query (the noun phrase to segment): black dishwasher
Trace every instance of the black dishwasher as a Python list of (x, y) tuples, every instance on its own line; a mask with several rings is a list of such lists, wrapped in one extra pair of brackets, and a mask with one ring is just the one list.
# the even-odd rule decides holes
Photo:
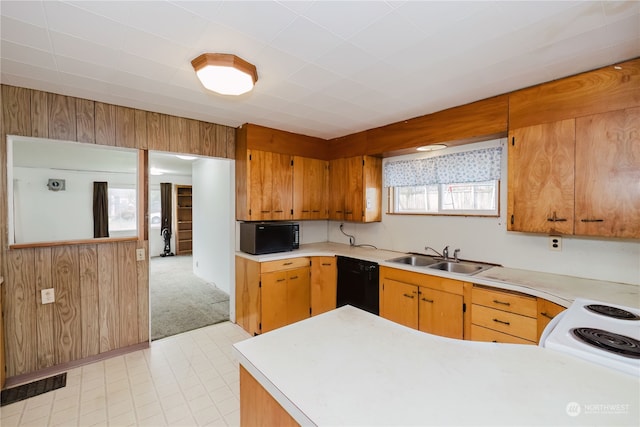
[(379, 271), (377, 263), (341, 256), (337, 256), (337, 308), (348, 304), (367, 311), (374, 314), (379, 315)]

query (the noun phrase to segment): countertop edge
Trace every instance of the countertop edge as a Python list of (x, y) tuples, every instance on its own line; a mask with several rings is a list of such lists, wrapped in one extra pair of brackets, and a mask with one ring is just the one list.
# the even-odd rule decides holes
[[(520, 283), (516, 280), (490, 278), (485, 276), (497, 271), (500, 275), (509, 276), (510, 272), (529, 274), (533, 276), (537, 275), (552, 276), (558, 280), (576, 281), (580, 283), (586, 283), (597, 282), (592, 279), (581, 278), (550, 273), (512, 269), (496, 266), (475, 275), (466, 275), (436, 270), (425, 271), (425, 267), (416, 267), (385, 261), (407, 253), (380, 249), (351, 247), (347, 245), (330, 242), (323, 242), (311, 244), (301, 245), (300, 249), (292, 251), (261, 255), (253, 255), (238, 251), (235, 255), (258, 262), (264, 262), (292, 258), (322, 256), (346, 256), (376, 262), (381, 266), (393, 268), (440, 277), (507, 290), (521, 292), (536, 297), (542, 298), (567, 308), (577, 298), (588, 298), (605, 302), (616, 304), (640, 307), (639, 302), (623, 302), (618, 298), (609, 298), (605, 295), (591, 296), (586, 288), (584, 293), (578, 294), (570, 289), (562, 290), (562, 285), (557, 285), (558, 289), (550, 290), (541, 288), (550, 285), (539, 284), (540, 288), (530, 283)], [(604, 285), (615, 286), (620, 291), (626, 291), (637, 300), (640, 293), (640, 286), (614, 282), (596, 281)]]

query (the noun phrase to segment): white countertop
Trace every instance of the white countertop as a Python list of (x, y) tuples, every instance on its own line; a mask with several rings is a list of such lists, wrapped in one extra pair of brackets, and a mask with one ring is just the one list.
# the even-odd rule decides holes
[(631, 307), (640, 308), (640, 286), (628, 284), (581, 278), (570, 276), (500, 267), (494, 267), (473, 275), (464, 275), (436, 270), (425, 267), (415, 267), (385, 261), (405, 254), (401, 252), (375, 249), (368, 247), (352, 247), (348, 245), (328, 242), (301, 245), (299, 250), (256, 256), (237, 251), (237, 255), (260, 262), (297, 257), (341, 255), (376, 262), (382, 265), (431, 275), (451, 278), (473, 283), (522, 292), (549, 300), (567, 308), (577, 298), (584, 298)]
[[(638, 378), (551, 350), (529, 345), (501, 344), (455, 340), (419, 332), (349, 306), (340, 308), (235, 344), (234, 348), (239, 361), (301, 425), (337, 426), (462, 425), (638, 425), (640, 418), (640, 383)], [(573, 417), (567, 413), (576, 408), (581, 412)]]

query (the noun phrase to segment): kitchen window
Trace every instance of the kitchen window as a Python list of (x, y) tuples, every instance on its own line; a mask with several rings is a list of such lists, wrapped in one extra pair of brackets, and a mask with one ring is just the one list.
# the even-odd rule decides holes
[(120, 232), (130, 230), (136, 230), (137, 223), (136, 220), (137, 216), (136, 205), (136, 188), (116, 187), (108, 187), (109, 232)]
[(462, 215), (477, 216), (499, 216), (499, 195), (501, 164), (501, 147), (486, 148), (422, 158), (412, 158), (385, 162), (384, 175), (385, 186), (389, 188), (389, 213), (398, 214)]

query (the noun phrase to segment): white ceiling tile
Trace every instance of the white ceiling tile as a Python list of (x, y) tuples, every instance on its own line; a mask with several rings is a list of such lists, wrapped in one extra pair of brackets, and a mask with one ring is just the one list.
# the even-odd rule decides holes
[(386, 2), (339, 1), (336, 5), (331, 2), (317, 1), (303, 13), (308, 19), (325, 28), (343, 39), (347, 39), (390, 13), (392, 9)]
[(83, 76), (94, 80), (98, 80), (106, 82), (113, 76), (114, 68), (110, 66), (108, 67), (82, 61), (75, 58), (71, 58), (59, 55), (56, 58), (57, 67), (60, 72), (71, 75)]
[(356, 34), (349, 39), (351, 43), (365, 51), (379, 58), (384, 57), (389, 50), (397, 50), (408, 44), (414, 43), (416, 39), (422, 39), (424, 36), (417, 28), (398, 13), (394, 11), (386, 15), (385, 19), (376, 22)]
[[(58, 82), (58, 73), (50, 68), (40, 67), (30, 64), (26, 64), (21, 61), (17, 61), (3, 57), (0, 61), (0, 69), (2, 73), (2, 83), (10, 84), (10, 75), (19, 76), (23, 79), (32, 79), (44, 82), (50, 80), (56, 83)], [(27, 85), (26, 87), (32, 87)]]
[(292, 102), (296, 102), (303, 98), (305, 98), (315, 92), (309, 88), (303, 85), (297, 84), (287, 79), (275, 83), (273, 87), (271, 92), (277, 94), (278, 97), (288, 100)]
[(60, 2), (45, 2), (45, 12), (49, 29), (58, 32), (89, 41), (96, 44), (105, 46), (115, 49), (121, 49), (124, 41), (123, 34), (123, 25), (114, 21), (92, 13), (69, 4)]
[(204, 52), (229, 53), (234, 54), (241, 57), (251, 63), (255, 64), (256, 58), (263, 54), (265, 43), (227, 26), (216, 23), (209, 23), (196, 42), (188, 47), (193, 54), (191, 60)]
[(289, 81), (296, 84), (302, 85), (313, 91), (318, 91), (323, 89), (332, 84), (340, 79), (341, 77), (326, 70), (311, 64), (308, 64), (289, 77)]
[[(612, 22), (605, 27), (607, 35), (606, 42), (609, 45), (616, 45), (630, 38), (640, 38), (640, 16), (629, 16)], [(637, 46), (636, 53), (640, 54), (640, 42)]]
[(588, 31), (601, 26), (605, 25), (605, 19), (603, 9), (600, 2), (586, 2), (579, 3), (570, 8), (565, 10), (550, 18), (547, 23), (543, 28), (539, 28), (539, 37), (538, 41), (540, 45), (547, 45)]
[(605, 16), (608, 23), (635, 16), (638, 20), (638, 26), (640, 26), (640, 18), (637, 17), (640, 15), (640, 1), (603, 1), (602, 3), (604, 8)]
[[(397, 8), (397, 13), (410, 22), (424, 34), (431, 35), (443, 30), (452, 24), (478, 12), (489, 6), (492, 3), (481, 1), (407, 1)], [(446, 39), (440, 41), (446, 44)]]
[(176, 67), (183, 62), (189, 61), (193, 58), (188, 58), (190, 51), (186, 46), (163, 39), (158, 36), (135, 29), (129, 27), (125, 27), (123, 34), (124, 41), (122, 50), (127, 53), (135, 56), (139, 56), (154, 61), (169, 64), (175, 64)]
[(497, 7), (501, 9), (504, 13), (504, 24), (515, 29), (528, 26), (544, 20), (554, 19), (554, 16), (574, 6), (576, 2), (566, 1), (542, 1), (535, 0), (531, 1), (502, 1), (497, 3)]
[(19, 62), (23, 64), (44, 68), (54, 71), (56, 70), (56, 64), (54, 56), (50, 52), (21, 45), (8, 41), (2, 40), (0, 44), (1, 57), (15, 62)]
[(277, 2), (288, 8), (298, 14), (303, 14), (318, 1), (325, 1), (323, 0), (277, 0)]
[(122, 52), (117, 63), (114, 64), (117, 69), (123, 72), (133, 74), (148, 79), (160, 82), (165, 83), (171, 80), (177, 70), (175, 67), (171, 67), (159, 62), (152, 61), (142, 57), (123, 52)]
[(314, 23), (303, 17), (299, 17), (295, 20), (275, 37), (271, 40), (270, 45), (275, 48), (282, 50), (302, 59), (308, 61), (312, 61), (321, 56), (336, 46), (341, 43), (341, 39)]
[(235, 4), (229, 2), (225, 2), (217, 13), (215, 19), (218, 22), (222, 23), (259, 40), (270, 41), (279, 33), (293, 22), (299, 16), (290, 9), (279, 3), (274, 2), (256, 1), (242, 1)]
[(6, 16), (40, 27), (46, 28), (47, 24), (43, 6), (44, 1), (29, 1), (19, 0), (15, 1), (7, 0), (2, 0), (0, 4), (0, 9), (2, 16)]
[(174, 6), (182, 8), (192, 13), (208, 20), (215, 21), (219, 11), (222, 6), (227, 0), (219, 1), (214, 1), (210, 0), (206, 1), (198, 0), (194, 1), (176, 0), (171, 2)]
[(121, 52), (113, 49), (98, 45), (89, 41), (64, 34), (50, 31), (50, 35), (53, 48), (54, 54), (78, 59), (85, 62), (93, 63), (108, 67), (116, 64), (120, 56)]
[(337, 74), (344, 76), (352, 75), (370, 67), (373, 63), (377, 62), (377, 58), (370, 54), (365, 52), (348, 42), (343, 42), (325, 54), (313, 61), (313, 63), (323, 68), (331, 70)]
[(10, 41), (20, 45), (43, 50), (51, 50), (51, 45), (48, 32), (45, 28), (37, 26), (5, 16), (1, 16), (0, 19), (0, 33), (2, 37), (2, 40)]

